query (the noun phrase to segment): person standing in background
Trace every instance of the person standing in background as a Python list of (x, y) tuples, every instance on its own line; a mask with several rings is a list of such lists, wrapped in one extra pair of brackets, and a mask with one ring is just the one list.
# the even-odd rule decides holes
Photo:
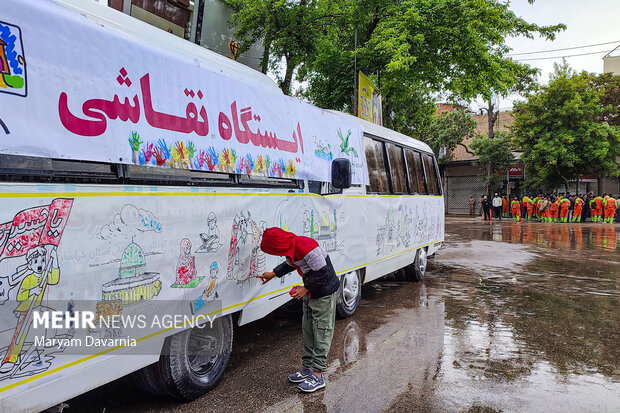
[(487, 197), (481, 194), (478, 200), (478, 213), (484, 220), (484, 214), (483, 205), (483, 201)]
[(469, 215), (471, 216), (475, 216), (475, 199), (472, 194), (471, 196), (470, 194), (469, 201)]
[(501, 220), (501, 216), (502, 200), (499, 196), (498, 193), (495, 193), (492, 202), (494, 213), (495, 218)]
[(506, 195), (504, 195), (502, 199), (502, 213), (503, 217), (508, 218), (510, 217), (509, 210), (509, 201)]
[(487, 198), (487, 196), (484, 196), (483, 198), (482, 205), (484, 220), (489, 220), (490, 218), (490, 203)]
[(512, 216), (514, 221), (520, 221), (521, 219), (521, 209), (520, 204), (517, 198), (513, 196), (512, 200), (511, 205)]
[(572, 222), (581, 222), (582, 209), (585, 202), (580, 196), (576, 196), (574, 202), (574, 208), (573, 213)]

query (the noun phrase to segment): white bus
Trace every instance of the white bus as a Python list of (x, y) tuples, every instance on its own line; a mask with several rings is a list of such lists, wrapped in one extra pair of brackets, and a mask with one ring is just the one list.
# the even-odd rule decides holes
[(342, 283), (337, 311), (341, 318), (354, 314), (363, 284), (398, 270), (411, 281), (424, 278), (427, 257), (439, 248), (444, 238), (444, 206), (435, 158), (426, 144), (368, 122), (284, 96), (267, 76), (97, 3), (74, 0), (4, 0), (0, 28), (0, 412), (41, 411), (131, 372), (145, 390), (191, 401), (209, 391), (222, 376), (232, 349), (233, 322), (243, 325), (261, 318), (290, 300), (289, 290), (302, 282), (296, 273), (262, 286), (254, 277), (278, 264), (278, 258), (264, 255), (259, 247), (263, 229), (275, 226), (315, 239), (328, 252)]

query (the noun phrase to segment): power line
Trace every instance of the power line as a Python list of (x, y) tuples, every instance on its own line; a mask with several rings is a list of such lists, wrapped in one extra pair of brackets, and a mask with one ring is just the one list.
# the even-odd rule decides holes
[(520, 62), (529, 61), (542, 60), (559, 59), (571, 57), (583, 56), (597, 54), (610, 53), (610, 51), (605, 50), (607, 51), (602, 51), (586, 53), (569, 55), (560, 56), (548, 57), (537, 58), (521, 59), (514, 59)]
[(594, 44), (564, 48), (544, 50), (539, 51), (519, 53), (515, 53), (507, 54), (506, 56), (510, 57), (514, 56), (523, 55), (537, 54), (544, 53), (559, 51), (573, 50), (576, 49), (586, 48), (598, 46), (611, 44), (620, 43), (620, 40), (616, 41), (614, 41)]

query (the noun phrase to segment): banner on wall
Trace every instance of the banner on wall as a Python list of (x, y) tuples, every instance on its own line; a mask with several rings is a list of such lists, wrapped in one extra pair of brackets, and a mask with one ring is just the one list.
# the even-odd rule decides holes
[(27, 2), (8, 0), (0, 25), (0, 134), (2, 140), (2, 153), (43, 157), (85, 160), (277, 177), (329, 181), (333, 158), (347, 157), (353, 162), (353, 184), (368, 184), (361, 128), (355, 122), (283, 94), (278, 90), (238, 76), (233, 72), (204, 67), (199, 59), (142, 41), (92, 20), (48, 0)]
[(379, 125), (382, 125), (382, 108), (381, 95), (379, 90), (360, 70), (359, 74), (358, 85), (358, 117)]

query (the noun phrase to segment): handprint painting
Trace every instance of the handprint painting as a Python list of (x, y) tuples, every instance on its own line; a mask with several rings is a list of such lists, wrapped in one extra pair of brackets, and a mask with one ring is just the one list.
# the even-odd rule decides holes
[[(299, 159), (290, 158), (286, 159), (282, 158), (271, 160), (268, 154), (260, 154), (255, 157), (250, 153), (240, 154), (233, 148), (225, 148), (218, 150), (213, 146), (199, 148), (192, 140), (184, 141), (168, 141), (161, 137), (157, 141), (144, 138), (138, 131), (132, 131), (129, 135), (127, 140), (131, 154), (132, 163), (136, 165), (195, 170), (252, 175), (281, 178), (296, 178), (298, 173), (298, 165)], [(341, 145), (347, 154), (352, 151), (356, 157), (357, 155), (354, 148), (348, 146), (350, 131), (345, 140), (339, 131), (342, 142)]]
[(16, 26), (0, 21), (0, 93), (8, 93), (23, 96), (27, 96), (26, 71), (26, 66), (23, 48), (20, 28)]

